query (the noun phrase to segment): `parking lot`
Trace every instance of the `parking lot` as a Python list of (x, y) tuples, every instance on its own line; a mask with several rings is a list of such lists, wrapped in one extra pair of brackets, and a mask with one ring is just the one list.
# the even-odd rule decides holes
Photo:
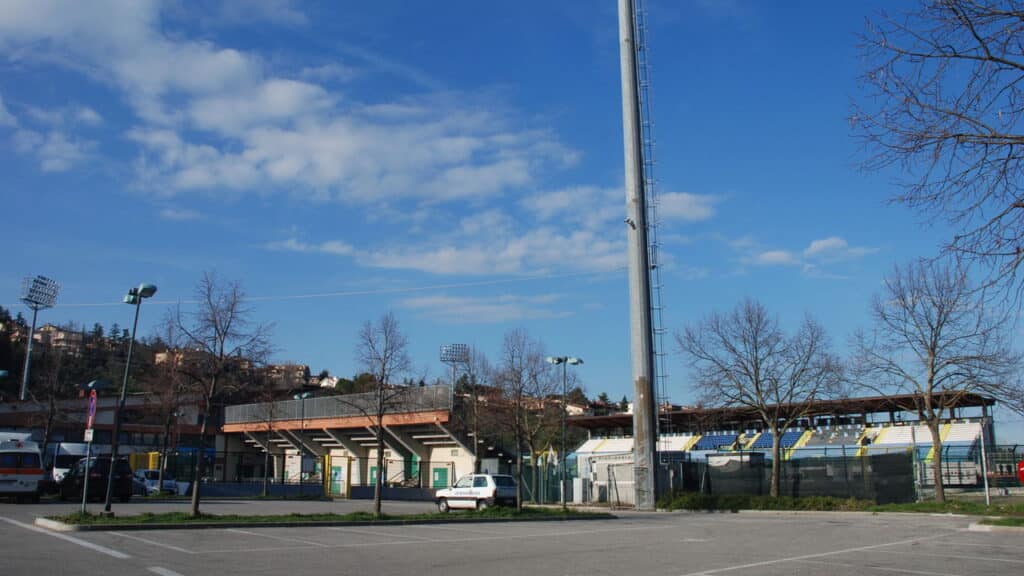
[[(965, 575), (1020, 573), (1024, 568), (1024, 553), (1019, 532), (968, 532), (972, 520), (964, 517), (892, 514), (782, 513), (701, 514), (624, 512), (618, 519), (576, 522), (298, 528), (264, 528), (72, 533), (56, 535), (34, 528), (18, 511), (34, 507), (0, 507), (0, 538), (6, 574), (159, 574), (163, 576), (211, 574), (441, 574), (448, 576), (488, 574), (628, 575), (695, 576), (699, 574), (780, 575), (828, 573), (835, 576), (871, 574)], [(276, 502), (210, 504), (216, 506), (242, 508), (276, 506)], [(423, 503), (386, 503), (394, 511)]]

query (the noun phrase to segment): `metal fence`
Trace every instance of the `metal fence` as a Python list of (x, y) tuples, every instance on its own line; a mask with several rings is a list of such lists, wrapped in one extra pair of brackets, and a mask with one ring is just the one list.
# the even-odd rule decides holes
[[(229, 406), (225, 407), (225, 424), (231, 424), (291, 420), (361, 416), (376, 413), (377, 397), (376, 392), (310, 398), (303, 400), (287, 400), (268, 403), (258, 403)], [(430, 386), (395, 389), (395, 395), (388, 400), (387, 413), (391, 414), (435, 410), (451, 410), (452, 398), (450, 386)]]
[[(933, 463), (935, 455), (930, 446), (914, 448), (893, 448), (872, 450), (838, 446), (789, 451), (780, 466), (780, 496), (827, 496), (873, 500), (880, 503), (913, 501), (930, 497), (934, 493), (935, 476)], [(713, 453), (673, 453), (661, 462), (659, 468), (659, 485), (665, 489), (716, 494), (740, 494), (765, 495), (770, 492), (771, 461), (764, 452), (735, 452)], [(989, 498), (1024, 495), (1024, 486), (1017, 474), (1018, 467), (1024, 460), (1024, 446), (976, 446), (947, 446), (942, 453), (942, 479), (948, 495), (984, 499), (986, 484)], [(589, 457), (585, 477), (573, 480), (580, 488), (579, 502), (606, 504), (612, 506), (631, 506), (634, 501), (633, 457), (630, 453)]]

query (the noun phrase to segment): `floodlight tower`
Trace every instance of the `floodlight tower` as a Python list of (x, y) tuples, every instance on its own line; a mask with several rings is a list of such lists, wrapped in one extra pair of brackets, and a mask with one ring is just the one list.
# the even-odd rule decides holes
[(23, 281), (23, 294), (20, 300), (33, 310), (32, 321), (28, 342), (19, 398), (23, 402), (26, 398), (31, 366), (31, 357), (38, 310), (54, 307), (59, 290), (59, 285), (52, 279), (40, 275), (33, 278), (26, 277)]
[(452, 408), (454, 408), (454, 393), (456, 385), (457, 373), (457, 367), (461, 364), (466, 365), (469, 361), (469, 346), (465, 344), (447, 344), (440, 347), (440, 361), (451, 366), (452, 372), (451, 390)]

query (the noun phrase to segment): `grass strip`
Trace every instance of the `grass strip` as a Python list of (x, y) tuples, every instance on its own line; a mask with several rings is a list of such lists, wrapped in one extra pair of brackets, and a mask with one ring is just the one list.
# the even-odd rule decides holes
[(1024, 527), (1024, 517), (1005, 517), (1001, 518), (986, 518), (979, 523), (983, 524), (999, 526)]
[(109, 517), (97, 514), (88, 514), (75, 513), (63, 516), (54, 516), (48, 518), (68, 524), (81, 525), (118, 525), (139, 524), (154, 525), (158, 524), (235, 523), (248, 524), (302, 522), (375, 522), (437, 520), (470, 521), (476, 519), (509, 519), (601, 517), (613, 517), (609, 514), (555, 509), (541, 509), (525, 508), (521, 511), (511, 508), (494, 507), (481, 511), (452, 512), (447, 514), (433, 513), (398, 515), (384, 515), (377, 517), (368, 512), (356, 512), (345, 514), (314, 513), (309, 514), (265, 515), (229, 515), (201, 514), (197, 516), (182, 512), (156, 513), (145, 513), (137, 515)]
[(878, 512), (935, 513), (952, 513), (970, 515), (1024, 516), (1024, 504), (997, 504), (987, 507), (982, 503), (959, 500), (950, 500), (943, 502), (930, 501), (895, 504), (877, 504), (871, 500), (850, 499), (814, 496), (806, 497), (795, 497), (783, 496), (775, 498), (759, 495), (717, 495), (681, 492), (676, 492), (660, 499), (657, 507), (668, 510), (718, 511), (763, 510), (790, 511), (855, 511)]

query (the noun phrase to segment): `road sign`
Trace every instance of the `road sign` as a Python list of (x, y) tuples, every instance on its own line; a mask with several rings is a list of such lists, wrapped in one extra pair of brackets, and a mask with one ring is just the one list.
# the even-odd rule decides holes
[(93, 440), (93, 434), (94, 430), (91, 428), (89, 428), (85, 430), (84, 437), (84, 441), (87, 443), (91, 443)]
[(96, 411), (97, 395), (95, 390), (91, 390), (90, 392), (87, 415), (86, 428), (90, 433), (91, 438), (91, 431), (93, 427)]

